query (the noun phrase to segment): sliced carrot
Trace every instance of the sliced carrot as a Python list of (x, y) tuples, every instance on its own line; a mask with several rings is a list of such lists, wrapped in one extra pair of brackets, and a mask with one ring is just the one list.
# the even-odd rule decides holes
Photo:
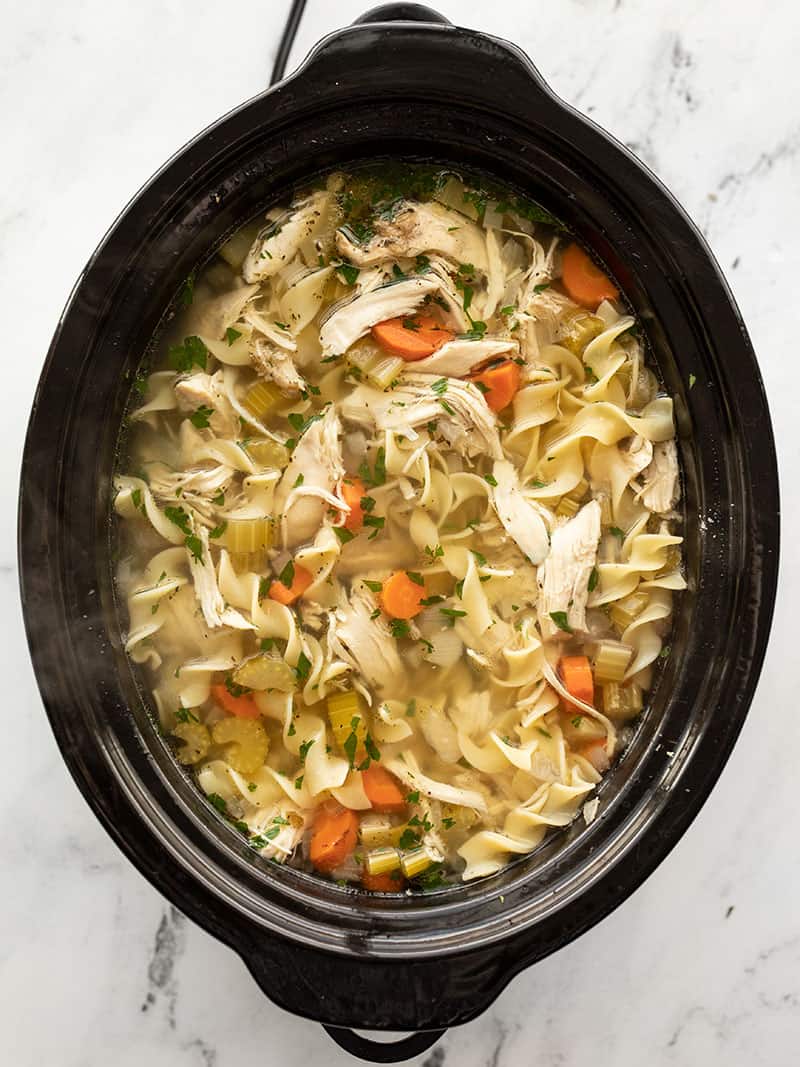
[(586, 252), (578, 244), (572, 243), (565, 249), (562, 259), (562, 282), (570, 297), (578, 303), (594, 310), (605, 299), (615, 300), (619, 295), (619, 291), (606, 274), (602, 272)]
[[(565, 687), (570, 693), (574, 697), (592, 705), (594, 700), (594, 681), (590, 663), (587, 655), (561, 657), (559, 666), (561, 677)], [(570, 704), (569, 708), (577, 707)]]
[(294, 568), (294, 574), (291, 586), (287, 588), (278, 578), (271, 583), (269, 590), (269, 597), (284, 605), (292, 605), (308, 588), (312, 584), (313, 576), (307, 569), (295, 563)]
[(424, 586), (416, 582), (404, 571), (397, 571), (384, 582), (380, 596), (382, 608), (388, 616), (398, 619), (409, 619), (419, 614), (423, 607), (422, 601), (427, 595)]
[(398, 892), (402, 891), (404, 884), (404, 880), (399, 871), (376, 874), (370, 874), (366, 870), (362, 873), (361, 880), (362, 888), (375, 892)]
[(365, 793), (371, 804), (374, 811), (381, 813), (392, 813), (403, 812), (406, 807), (406, 800), (405, 795), (396, 778), (384, 768), (373, 763), (362, 772), (362, 782)]
[(343, 526), (352, 532), (356, 532), (363, 527), (364, 514), (361, 501), (366, 494), (366, 490), (362, 480), (356, 477), (348, 477), (342, 481), (340, 491), (341, 496), (345, 503), (349, 505), (350, 510), (346, 515)]
[(477, 374), (470, 376), (471, 380), (483, 386), (484, 397), (489, 408), (495, 412), (500, 412), (511, 402), (519, 388), (520, 382), (520, 372), (519, 367), (515, 362), (508, 360), (482, 371)]
[(224, 684), (216, 684), (211, 687), (211, 693), (214, 700), (225, 710), (231, 714), (243, 719), (257, 719), (261, 713), (252, 695), (248, 693), (237, 696), (231, 693)]
[(454, 334), (431, 316), (419, 315), (411, 317), (405, 317), (386, 320), (372, 327), (372, 336), (385, 351), (399, 356), (410, 362), (419, 360), (431, 355), (443, 345), (453, 339)]
[(310, 844), (310, 860), (318, 870), (329, 873), (341, 865), (353, 851), (356, 845), (358, 836), (358, 818), (355, 812), (337, 805), (327, 805), (320, 808), (315, 818)]

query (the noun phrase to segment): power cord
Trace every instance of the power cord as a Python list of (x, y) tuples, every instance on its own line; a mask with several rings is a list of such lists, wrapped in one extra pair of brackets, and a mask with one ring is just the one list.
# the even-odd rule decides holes
[(271, 75), (270, 85), (274, 85), (284, 77), (289, 56), (297, 34), (298, 29), (306, 4), (306, 0), (292, 0), (291, 5), (281, 37)]

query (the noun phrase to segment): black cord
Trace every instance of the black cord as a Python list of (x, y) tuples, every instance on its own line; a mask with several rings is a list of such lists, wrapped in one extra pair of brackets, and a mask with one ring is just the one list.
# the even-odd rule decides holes
[(270, 85), (274, 85), (283, 78), (288, 60), (306, 4), (306, 0), (292, 0), (291, 6), (278, 48), (271, 76)]

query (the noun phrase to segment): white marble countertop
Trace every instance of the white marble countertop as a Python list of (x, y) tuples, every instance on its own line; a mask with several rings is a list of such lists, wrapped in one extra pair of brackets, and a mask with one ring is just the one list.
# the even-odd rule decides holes
[[(798, 660), (789, 597), (800, 596), (800, 571), (792, 536), (800, 518), (791, 476), (798, 462), (797, 280), (800, 276), (800, 66), (796, 54), (800, 14), (791, 0), (775, 0), (766, 7), (714, 0), (682, 6), (668, 0), (564, 0), (548, 3), (452, 1), (436, 5), (455, 21), (513, 39), (531, 54), (556, 91), (627, 143), (662, 177), (702, 228), (728, 276), (753, 336), (772, 406), (783, 472), (784, 542), (782, 590), (766, 667), (750, 717), (727, 769), (696, 822), (657, 872), (612, 916), (567, 948), (516, 978), (482, 1019), (446, 1035), (428, 1066), (546, 1067), (680, 1065), (783, 1067), (797, 1061), (800, 1018), (800, 877), (796, 825), (798, 694), (787, 685), (787, 664)], [(77, 792), (51, 738), (29, 665), (18, 606), (14, 541), (16, 481), (27, 414), (48, 342), (74, 279), (115, 214), (177, 146), (266, 83), (287, 1), (89, 0), (67, 5), (33, 1), (4, 7), (0, 76), (0, 309), (5, 332), (1, 467), (6, 503), (0, 510), (0, 565), (5, 693), (2, 776), (0, 979), (3, 1062), (20, 1067), (229, 1067), (280, 1062), (288, 1067), (346, 1063), (319, 1027), (280, 1012), (261, 994), (237, 956), (169, 908), (110, 842)], [(361, 14), (370, 0), (310, 1), (294, 56), (296, 62), (319, 36)]]

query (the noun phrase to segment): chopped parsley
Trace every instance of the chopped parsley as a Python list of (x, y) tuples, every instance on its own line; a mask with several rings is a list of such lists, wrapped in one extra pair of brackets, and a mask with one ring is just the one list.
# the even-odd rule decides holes
[(289, 560), (280, 573), (278, 577), (279, 582), (284, 585), (288, 589), (290, 589), (294, 581), (295, 575), (295, 568), (292, 560)]
[(609, 527), (609, 532), (615, 537), (619, 539), (620, 541), (624, 540), (625, 535), (622, 529), (616, 526)]
[(372, 592), (380, 592), (383, 586), (381, 582), (363, 579), (363, 584)]
[(205, 370), (207, 365), (208, 351), (207, 347), (200, 337), (192, 335), (184, 339), (183, 344), (170, 346), (168, 352), (168, 363), (171, 368), (180, 373), (188, 373), (195, 364)]
[(351, 286), (355, 284), (359, 276), (360, 272), (358, 268), (348, 263), (342, 263), (336, 267), (336, 271), (342, 278), (346, 284)]
[(303, 485), (304, 481), (304, 475), (301, 471), (298, 475), (294, 483), (293, 484), (292, 488), (298, 488)]
[(225, 330), (225, 339), (229, 347), (232, 346), (237, 339), (242, 336), (241, 332), (230, 326)]
[(552, 620), (558, 628), (560, 630), (567, 633), (572, 634), (573, 630), (569, 625), (567, 612), (563, 611), (557, 611), (549, 613)]
[(405, 713), (406, 717), (414, 717), (416, 714), (416, 699), (412, 698), (407, 702)]
[(312, 738), (300, 744), (299, 751), (299, 757), (301, 764), (304, 764), (309, 751), (315, 742), (316, 738)]
[(386, 518), (367, 514), (363, 516), (363, 526), (373, 528), (373, 532), (369, 536), (368, 540), (372, 540), (376, 538), (379, 532), (384, 528)]
[(420, 798), (420, 794), (419, 790), (415, 790), (408, 793), (406, 797), (406, 802), (410, 804), (415, 804), (419, 802)]
[(403, 619), (390, 619), (390, 629), (393, 637), (398, 639), (408, 637), (410, 634), (410, 626), (408, 621)]
[(696, 376), (690, 372), (688, 380), (689, 389), (693, 388), (696, 382)]
[(591, 592), (595, 589), (598, 583), (599, 577), (599, 573), (597, 567), (593, 567), (589, 577), (588, 584), (588, 591)]
[(377, 451), (376, 456), (374, 470), (370, 468), (369, 464), (364, 460), (359, 467), (358, 473), (367, 488), (385, 484), (386, 478), (385, 455), (385, 449), (382, 445)]
[(211, 793), (207, 795), (207, 800), (222, 814), (227, 814), (227, 803), (218, 793)]
[(342, 526), (343, 527), (333, 527), (334, 532), (342, 545), (347, 543), (352, 540), (355, 536), (353, 532)]
[(493, 487), (497, 487), (498, 483), (496, 478), (491, 474), (484, 475), (484, 479), (489, 485)]
[(424, 581), (421, 574), (417, 572), (407, 571), (406, 573), (409, 579), (414, 583), (420, 586), (424, 586)]
[(199, 719), (189, 708), (179, 707), (175, 713), (177, 721), (183, 723), (187, 723), (191, 722), (196, 723), (200, 723)]
[(431, 390), (439, 396), (443, 395), (448, 390), (448, 379), (443, 377), (434, 382), (431, 386)]
[(213, 528), (209, 533), (209, 539), (219, 539), (224, 533), (227, 528), (228, 524), (227, 520), (223, 520), (220, 524)]
[(306, 656), (305, 652), (301, 651), (294, 669), (296, 676), (299, 681), (305, 681), (309, 677), (311, 666), (311, 660)]
[(443, 608), (439, 607), (439, 612), (448, 620), (450, 625), (454, 625), (456, 619), (464, 617), (468, 614), (466, 611), (460, 609), (450, 608)]

